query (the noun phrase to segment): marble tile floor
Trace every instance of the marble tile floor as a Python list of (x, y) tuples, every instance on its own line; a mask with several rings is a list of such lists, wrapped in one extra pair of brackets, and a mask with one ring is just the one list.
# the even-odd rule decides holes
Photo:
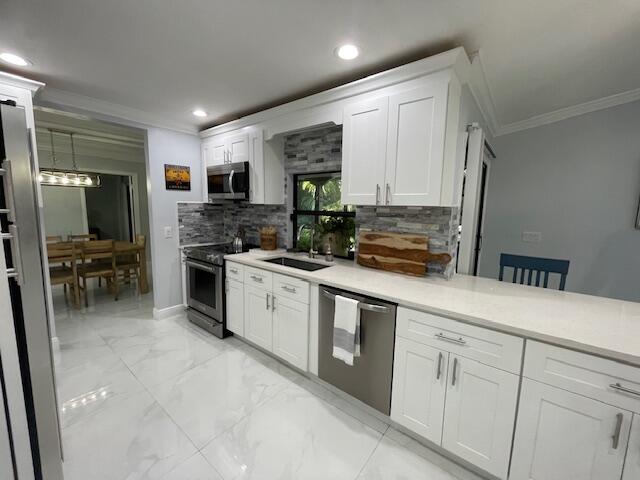
[(160, 321), (152, 319), (152, 294), (141, 297), (126, 291), (118, 302), (97, 290), (92, 295), (90, 307), (81, 311), (69, 311), (61, 295), (54, 295), (58, 344), (54, 351), (65, 461), (65, 480), (190, 480), (275, 479), (372, 480), (408, 479), (425, 480), (478, 480), (474, 475), (428, 449), (316, 383), (235, 338), (220, 340), (190, 324), (183, 314)]

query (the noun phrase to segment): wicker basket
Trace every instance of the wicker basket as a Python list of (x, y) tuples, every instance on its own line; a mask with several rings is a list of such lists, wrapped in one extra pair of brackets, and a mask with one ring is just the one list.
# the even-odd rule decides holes
[(273, 230), (265, 228), (260, 231), (260, 241), (262, 250), (277, 250), (277, 232), (274, 228)]

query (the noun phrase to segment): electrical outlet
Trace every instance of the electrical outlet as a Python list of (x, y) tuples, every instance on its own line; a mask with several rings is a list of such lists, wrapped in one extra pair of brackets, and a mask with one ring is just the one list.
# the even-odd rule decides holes
[(540, 243), (542, 238), (541, 232), (533, 232), (523, 231), (522, 234), (522, 240), (523, 242), (534, 243)]
[(173, 238), (172, 237), (173, 235), (172, 228), (171, 226), (165, 226), (164, 229), (164, 235), (165, 239)]

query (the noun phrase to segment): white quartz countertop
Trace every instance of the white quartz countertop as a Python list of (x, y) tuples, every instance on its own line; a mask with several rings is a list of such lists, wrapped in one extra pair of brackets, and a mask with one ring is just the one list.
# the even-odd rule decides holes
[(520, 285), (489, 279), (456, 274), (451, 280), (433, 277), (418, 278), (361, 267), (354, 262), (336, 260), (331, 267), (311, 272), (264, 262), (268, 257), (244, 253), (225, 256), (227, 260), (304, 279), (317, 284), (323, 284), (390, 301), (403, 306), (441, 315), (465, 322), (524, 337), (543, 341), (640, 366), (640, 303), (630, 302), (606, 298)]

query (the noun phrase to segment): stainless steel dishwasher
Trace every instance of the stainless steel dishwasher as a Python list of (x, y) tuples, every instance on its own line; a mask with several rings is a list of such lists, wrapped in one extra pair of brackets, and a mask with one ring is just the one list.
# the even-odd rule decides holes
[[(396, 305), (376, 299), (321, 285), (320, 290), (319, 315), (319, 356), (318, 373), (320, 378), (385, 414), (390, 415), (391, 395), (396, 317)], [(354, 359), (354, 365), (350, 366), (332, 357), (333, 345), (333, 333), (335, 302), (335, 294), (358, 300), (361, 313), (361, 355)]]

